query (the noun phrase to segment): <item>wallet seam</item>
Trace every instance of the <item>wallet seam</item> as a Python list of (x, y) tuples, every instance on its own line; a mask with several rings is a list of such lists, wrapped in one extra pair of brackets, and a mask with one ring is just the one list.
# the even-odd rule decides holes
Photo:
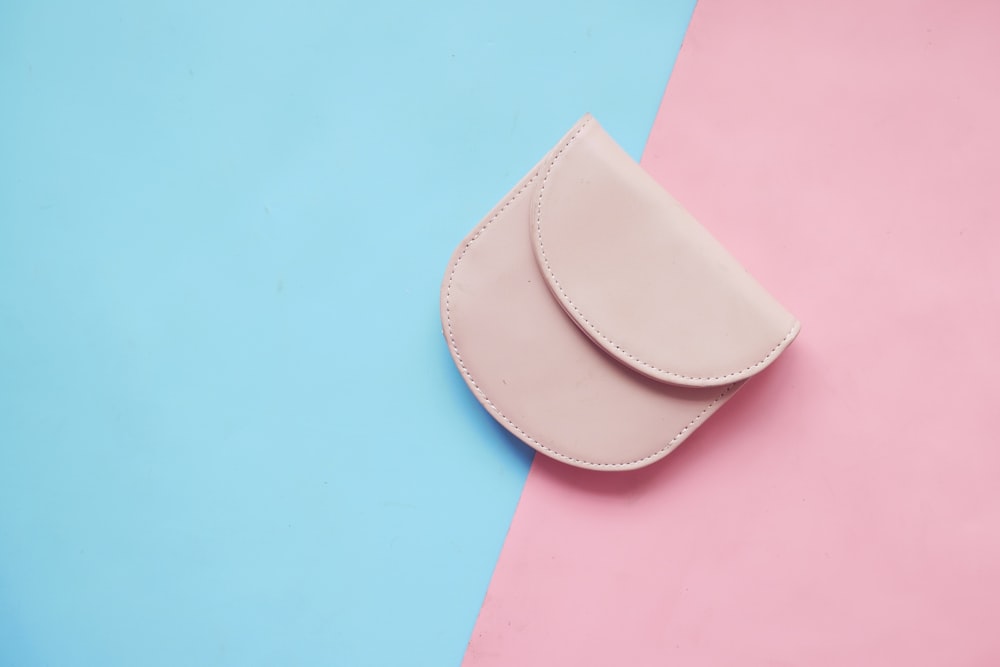
[[(497, 416), (527, 442), (555, 458), (574, 463), (584, 464), (593, 468), (623, 468), (646, 462), (664, 455), (685, 438), (687, 433), (730, 393), (735, 389), (736, 384), (730, 384), (670, 439), (663, 447), (652, 453), (643, 457), (629, 461), (610, 463), (600, 463), (570, 456), (548, 447), (529, 434), (503, 413), (479, 385), (464, 361), (454, 335), (451, 317), (450, 300), (453, 282), (459, 266), (471, 246), (501, 215), (505, 210), (527, 191), (542, 171), (538, 168), (490, 217), (483, 222), (475, 232), (464, 244), (461, 252), (454, 261), (448, 279), (448, 283), (445, 293), (445, 312), (448, 340), (462, 371), (477, 392)], [(587, 120), (578, 130), (574, 137), (587, 125)]]
[(669, 378), (680, 380), (711, 381), (737, 380), (748, 377), (748, 373), (765, 365), (782, 350), (785, 345), (794, 337), (799, 323), (794, 318), (791, 326), (783, 338), (779, 341), (758, 361), (740, 370), (718, 376), (690, 376), (663, 369), (639, 358), (625, 349), (605, 334), (585, 316), (566, 291), (553, 271), (546, 255), (542, 234), (542, 208), (544, 192), (547, 182), (559, 158), (583, 132), (592, 119), (588, 118), (565, 142), (548, 162), (548, 166), (538, 188), (536, 199), (535, 226), (541, 263), (551, 279), (552, 283), (568, 305), (590, 331), (632, 362)]

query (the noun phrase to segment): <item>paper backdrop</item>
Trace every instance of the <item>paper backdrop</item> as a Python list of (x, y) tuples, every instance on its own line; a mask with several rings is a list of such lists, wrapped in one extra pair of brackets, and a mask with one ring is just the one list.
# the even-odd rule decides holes
[(694, 2), (469, 3), (188, 0), (0, 1), (0, 666), (430, 666), (459, 665), (530, 463), (529, 450), (504, 436), (468, 393), (446, 350), (438, 314), (438, 290), (451, 250), (564, 129), (588, 109), (601, 116), (637, 157), (644, 143)]
[(535, 461), (466, 655), (465, 666), (691, 666), (1000, 665), (1000, 485), (1000, 426), (995, 379), (1000, 371), (1000, 198), (999, 4), (986, 2), (755, 2), (700, 0), (643, 157), (643, 165), (700, 219), (804, 324), (791, 348), (666, 460), (640, 472), (611, 474), (582, 471), (539, 457)]

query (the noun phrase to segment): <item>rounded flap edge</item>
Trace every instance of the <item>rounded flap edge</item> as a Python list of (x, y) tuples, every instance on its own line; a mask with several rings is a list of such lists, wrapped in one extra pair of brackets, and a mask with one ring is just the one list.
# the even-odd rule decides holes
[(743, 267), (602, 129), (594, 118), (587, 116), (566, 136), (541, 168), (541, 177), (533, 190), (529, 226), (535, 258), (550, 290), (568, 316), (607, 354), (639, 373), (662, 382), (689, 387), (721, 386), (751, 377), (773, 362), (798, 334), (799, 322), (749, 275)]

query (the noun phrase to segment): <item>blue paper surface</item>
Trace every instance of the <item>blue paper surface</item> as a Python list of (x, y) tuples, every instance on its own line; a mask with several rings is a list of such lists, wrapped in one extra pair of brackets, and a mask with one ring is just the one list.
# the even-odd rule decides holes
[(459, 663), (531, 461), (530, 451), (493, 422), (469, 393), (446, 352), (438, 312), (438, 290), (448, 258), (463, 236), (583, 112), (590, 111), (638, 158), (694, 3), (431, 2), (427, 3), (19, 1), (0, 4), (0, 666), (44, 665), (445, 665)]

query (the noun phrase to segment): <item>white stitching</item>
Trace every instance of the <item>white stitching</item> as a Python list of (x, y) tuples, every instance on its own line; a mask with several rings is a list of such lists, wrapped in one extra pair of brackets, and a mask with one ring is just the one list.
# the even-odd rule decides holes
[[(525, 182), (474, 234), (465, 244), (463, 250), (456, 259), (449, 275), (445, 298), (446, 325), (448, 332), (448, 340), (462, 371), (479, 394), (499, 417), (511, 427), (522, 439), (558, 459), (573, 463), (579, 463), (594, 467), (607, 468), (620, 468), (634, 465), (654, 459), (670, 449), (717, 404), (734, 389), (736, 385), (730, 385), (690, 421), (660, 449), (653, 453), (639, 459), (617, 463), (598, 463), (569, 456), (548, 447), (537, 440), (526, 432), (503, 413), (486, 394), (473, 377), (463, 360), (454, 335), (451, 319), (450, 302), (452, 286), (458, 267), (470, 247), (501, 214), (522, 195), (540, 174), (536, 171)], [(573, 138), (586, 126), (589, 120), (583, 123)]]
[(567, 303), (592, 332), (628, 359), (646, 368), (673, 379), (684, 380), (714, 381), (725, 380), (741, 376), (767, 363), (793, 337), (797, 325), (794, 321), (787, 333), (762, 359), (741, 370), (718, 376), (689, 376), (662, 369), (637, 357), (612, 340), (587, 318), (569, 296), (552, 270), (546, 254), (542, 237), (542, 202), (547, 181), (558, 159), (582, 132), (591, 120), (587, 119), (552, 158), (538, 190), (536, 210), (536, 234), (542, 262), (554, 285)]

